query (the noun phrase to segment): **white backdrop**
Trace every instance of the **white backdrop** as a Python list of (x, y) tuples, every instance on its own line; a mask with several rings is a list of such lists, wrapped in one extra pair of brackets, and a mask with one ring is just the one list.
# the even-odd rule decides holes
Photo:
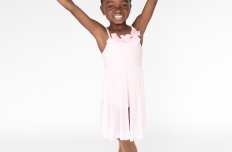
[[(56, 1), (39, 0), (0, 0), (0, 152), (65, 152), (90, 152), (97, 151), (101, 152), (118, 151), (118, 140), (110, 141), (101, 137), (100, 130), (100, 109), (101, 93), (104, 71), (103, 62), (95, 40), (89, 32), (65, 9)], [(145, 34), (143, 49), (143, 67), (146, 93), (148, 130), (143, 140), (135, 140), (139, 152), (232, 152), (232, 135), (232, 99), (231, 95), (232, 89), (232, 47), (231, 42), (232, 36), (231, 1), (227, 0), (172, 0), (159, 0), (152, 19)], [(108, 26), (108, 22), (100, 11), (100, 0), (75, 0), (74, 2), (78, 5), (91, 17)], [(132, 0), (132, 11), (127, 23), (130, 24), (141, 11), (146, 1), (142, 0)]]

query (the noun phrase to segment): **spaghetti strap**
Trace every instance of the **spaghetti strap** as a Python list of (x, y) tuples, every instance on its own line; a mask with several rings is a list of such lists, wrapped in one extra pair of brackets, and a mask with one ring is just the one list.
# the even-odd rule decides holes
[(109, 38), (111, 38), (110, 34), (108, 29), (106, 27), (106, 30), (108, 34)]

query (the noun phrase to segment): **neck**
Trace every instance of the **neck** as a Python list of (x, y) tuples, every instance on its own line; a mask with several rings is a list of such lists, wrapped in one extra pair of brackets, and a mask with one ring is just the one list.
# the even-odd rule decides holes
[(120, 24), (115, 24), (111, 22), (110, 21), (110, 25), (109, 28), (114, 31), (122, 31), (128, 28), (128, 25), (126, 24), (126, 20), (124, 23)]

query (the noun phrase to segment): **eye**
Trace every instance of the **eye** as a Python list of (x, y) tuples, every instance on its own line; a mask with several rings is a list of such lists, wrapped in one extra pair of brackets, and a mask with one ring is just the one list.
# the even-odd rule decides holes
[(127, 4), (123, 4), (120, 6), (124, 7), (127, 7)]
[(112, 5), (109, 5), (110, 8), (114, 8), (116, 6)]

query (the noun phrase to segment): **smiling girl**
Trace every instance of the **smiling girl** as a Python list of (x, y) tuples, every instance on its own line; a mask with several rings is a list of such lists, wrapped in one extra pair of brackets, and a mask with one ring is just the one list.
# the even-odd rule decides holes
[(147, 0), (147, 1), (141, 14), (137, 16), (132, 25), (127, 25), (126, 21), (129, 16), (132, 7), (131, 0), (101, 0), (101, 4), (100, 9), (102, 13), (107, 19), (110, 25), (106, 27), (88, 16), (71, 0), (57, 0), (64, 8), (71, 12), (71, 13), (93, 36), (96, 40), (103, 59), (105, 70), (104, 80), (102, 92), (101, 113), (101, 132), (104, 138), (108, 138), (111, 140), (117, 138), (119, 142), (119, 152), (137, 152), (137, 148), (134, 142), (136, 138), (142, 139), (147, 129), (145, 92), (142, 67), (142, 47), (144, 34), (147, 26), (151, 18), (157, 2), (157, 0)]

